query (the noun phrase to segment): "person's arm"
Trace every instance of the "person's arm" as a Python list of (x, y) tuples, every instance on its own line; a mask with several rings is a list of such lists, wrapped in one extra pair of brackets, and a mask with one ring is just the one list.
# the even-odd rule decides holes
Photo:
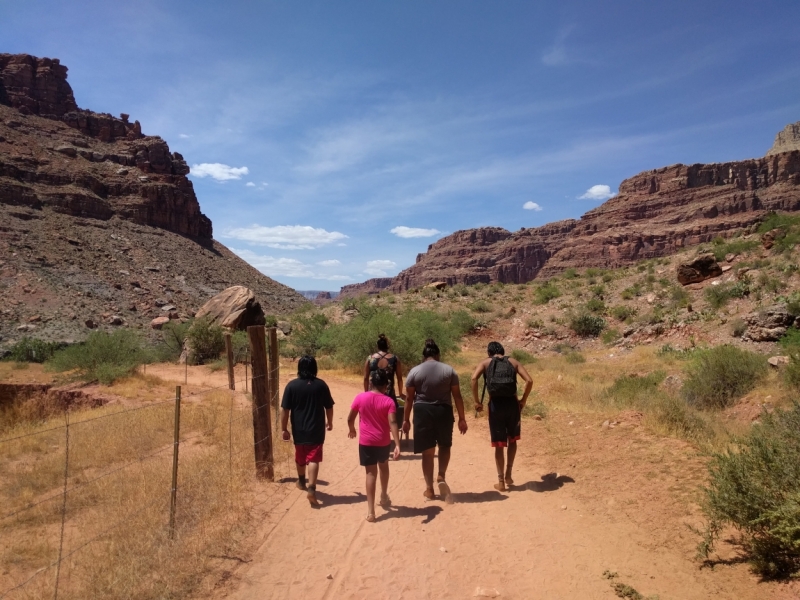
[(355, 427), (355, 422), (358, 411), (354, 409), (351, 409), (347, 421), (349, 429), (348, 436), (351, 439), (355, 438), (357, 434)]
[(406, 399), (404, 409), (404, 413), (402, 429), (405, 434), (408, 434), (410, 430), (410, 421), (416, 393), (414, 386), (406, 385)]
[(395, 374), (398, 386), (397, 391), (397, 396), (405, 399), (405, 395), (403, 391), (403, 374), (402, 365), (398, 356), (396, 360), (396, 365)]
[(369, 391), (370, 379), (370, 358), (368, 357), (366, 361), (364, 366), (363, 385), (365, 392)]
[(522, 410), (526, 404), (527, 400), (532, 389), (533, 382), (532, 378), (523, 365), (514, 359), (509, 359), (511, 363), (517, 370), (517, 372), (525, 382), (525, 386), (522, 397), (519, 401), (520, 406), (520, 410)]
[(327, 421), (327, 430), (331, 432), (333, 425), (333, 407), (325, 409)]
[(478, 389), (480, 376), (485, 372), (485, 367), (483, 360), (475, 369), (471, 377), (471, 389), (475, 411), (479, 412), (483, 410), (482, 402), (479, 399)]
[(393, 460), (398, 460), (400, 456), (400, 440), (399, 431), (396, 418), (396, 412), (390, 412), (388, 416), (392, 436), (395, 442), (395, 448), (393, 454)]
[(451, 391), (459, 417), (458, 423), (458, 427), (461, 434), (466, 434), (468, 427), (466, 422), (463, 401), (460, 390), (460, 387), (457, 382), (456, 384), (451, 386)]
[(290, 413), (289, 409), (282, 408), (281, 415), (281, 420), (282, 436), (284, 441), (288, 441), (292, 438), (288, 430), (288, 425)]

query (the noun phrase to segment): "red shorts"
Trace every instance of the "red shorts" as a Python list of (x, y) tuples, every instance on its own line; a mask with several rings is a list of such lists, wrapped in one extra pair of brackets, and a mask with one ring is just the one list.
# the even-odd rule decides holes
[(317, 463), (322, 462), (323, 456), (323, 444), (295, 444), (295, 460), (298, 465), (306, 465), (312, 462)]

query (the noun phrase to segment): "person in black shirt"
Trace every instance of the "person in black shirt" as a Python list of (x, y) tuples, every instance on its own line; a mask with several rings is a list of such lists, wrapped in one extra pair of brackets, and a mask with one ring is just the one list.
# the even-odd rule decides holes
[[(281, 421), (283, 439), (288, 442), (291, 438), (288, 428), (290, 418), (295, 447), (295, 458), (298, 476), (298, 489), (307, 490), (307, 497), (312, 507), (319, 505), (316, 495), (316, 485), (326, 431), (332, 430), (333, 410), (334, 402), (327, 384), (317, 377), (317, 362), (312, 356), (302, 356), (298, 362), (298, 378), (289, 382), (285, 388), (281, 405), (282, 409)], [(306, 469), (308, 473), (308, 484), (306, 487)]]

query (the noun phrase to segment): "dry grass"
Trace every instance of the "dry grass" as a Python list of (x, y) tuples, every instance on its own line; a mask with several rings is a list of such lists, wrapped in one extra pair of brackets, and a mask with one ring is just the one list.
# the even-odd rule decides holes
[[(67, 518), (59, 591), (60, 598), (182, 598), (198, 586), (212, 556), (234, 553), (255, 506), (251, 411), (245, 397), (218, 390), (182, 402), (176, 538), (170, 541), (168, 532), (174, 402), (149, 401), (132, 409), (116, 405), (70, 413)], [(11, 594), (10, 598), (52, 598), (55, 568), (48, 568), (57, 558), (63, 496), (65, 443), (64, 415), (33, 423), (21, 423), (4, 432), (3, 439), (39, 432), (43, 433), (0, 444), (0, 507), (0, 535), (4, 540), (0, 554), (0, 569), (4, 574), (1, 592), (39, 572), (27, 586)], [(140, 377), (118, 383), (112, 392), (133, 398), (138, 387), (144, 397), (162, 396), (163, 381)], [(276, 478), (290, 475), (291, 451), (279, 443), (276, 448)]]

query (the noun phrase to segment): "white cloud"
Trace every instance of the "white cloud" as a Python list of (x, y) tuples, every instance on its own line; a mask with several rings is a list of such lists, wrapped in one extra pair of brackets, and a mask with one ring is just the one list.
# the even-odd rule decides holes
[(396, 262), (389, 260), (373, 260), (367, 262), (367, 267), (363, 272), (374, 277), (385, 277), (388, 275), (387, 270), (393, 270), (396, 266)]
[(537, 212), (542, 210), (542, 207), (536, 203), (531, 201), (527, 201), (523, 206), (523, 209), (537, 211)]
[(582, 195), (578, 197), (580, 199), (598, 201), (606, 200), (616, 195), (616, 193), (611, 191), (611, 188), (607, 185), (598, 184), (591, 187)]
[(329, 260), (326, 260), (318, 262), (317, 264), (324, 267), (328, 267), (337, 266), (341, 264), (339, 260), (333, 259)]
[(202, 164), (192, 165), (191, 172), (194, 176), (202, 178), (209, 177), (221, 182), (231, 180), (238, 180), (244, 175), (250, 174), (247, 166), (241, 167), (233, 167), (220, 163), (200, 163)]
[(390, 232), (401, 238), (409, 238), (430, 237), (441, 233), (439, 230), (435, 229), (413, 228), (404, 226), (398, 226), (390, 230)]
[(349, 281), (354, 279), (348, 275), (336, 274), (320, 274), (315, 272), (311, 266), (299, 260), (290, 258), (280, 258), (264, 255), (260, 255), (250, 250), (230, 248), (235, 254), (267, 275), (274, 277), (292, 277), (334, 281)]
[(573, 61), (567, 53), (566, 48), (566, 40), (574, 27), (570, 26), (561, 30), (558, 34), (554, 42), (553, 46), (544, 53), (541, 58), (542, 63), (548, 66), (562, 66), (568, 64)]
[(256, 184), (252, 182), (247, 182), (245, 185), (248, 187), (256, 187)]
[(249, 227), (232, 229), (226, 232), (224, 236), (253, 244), (282, 249), (314, 249), (349, 238), (344, 234), (336, 231), (330, 232), (320, 228), (314, 228), (310, 226), (282, 226), (266, 227), (255, 224)]
[(191, 137), (190, 135), (182, 133), (181, 133), (177, 136), (182, 139), (187, 139)]

